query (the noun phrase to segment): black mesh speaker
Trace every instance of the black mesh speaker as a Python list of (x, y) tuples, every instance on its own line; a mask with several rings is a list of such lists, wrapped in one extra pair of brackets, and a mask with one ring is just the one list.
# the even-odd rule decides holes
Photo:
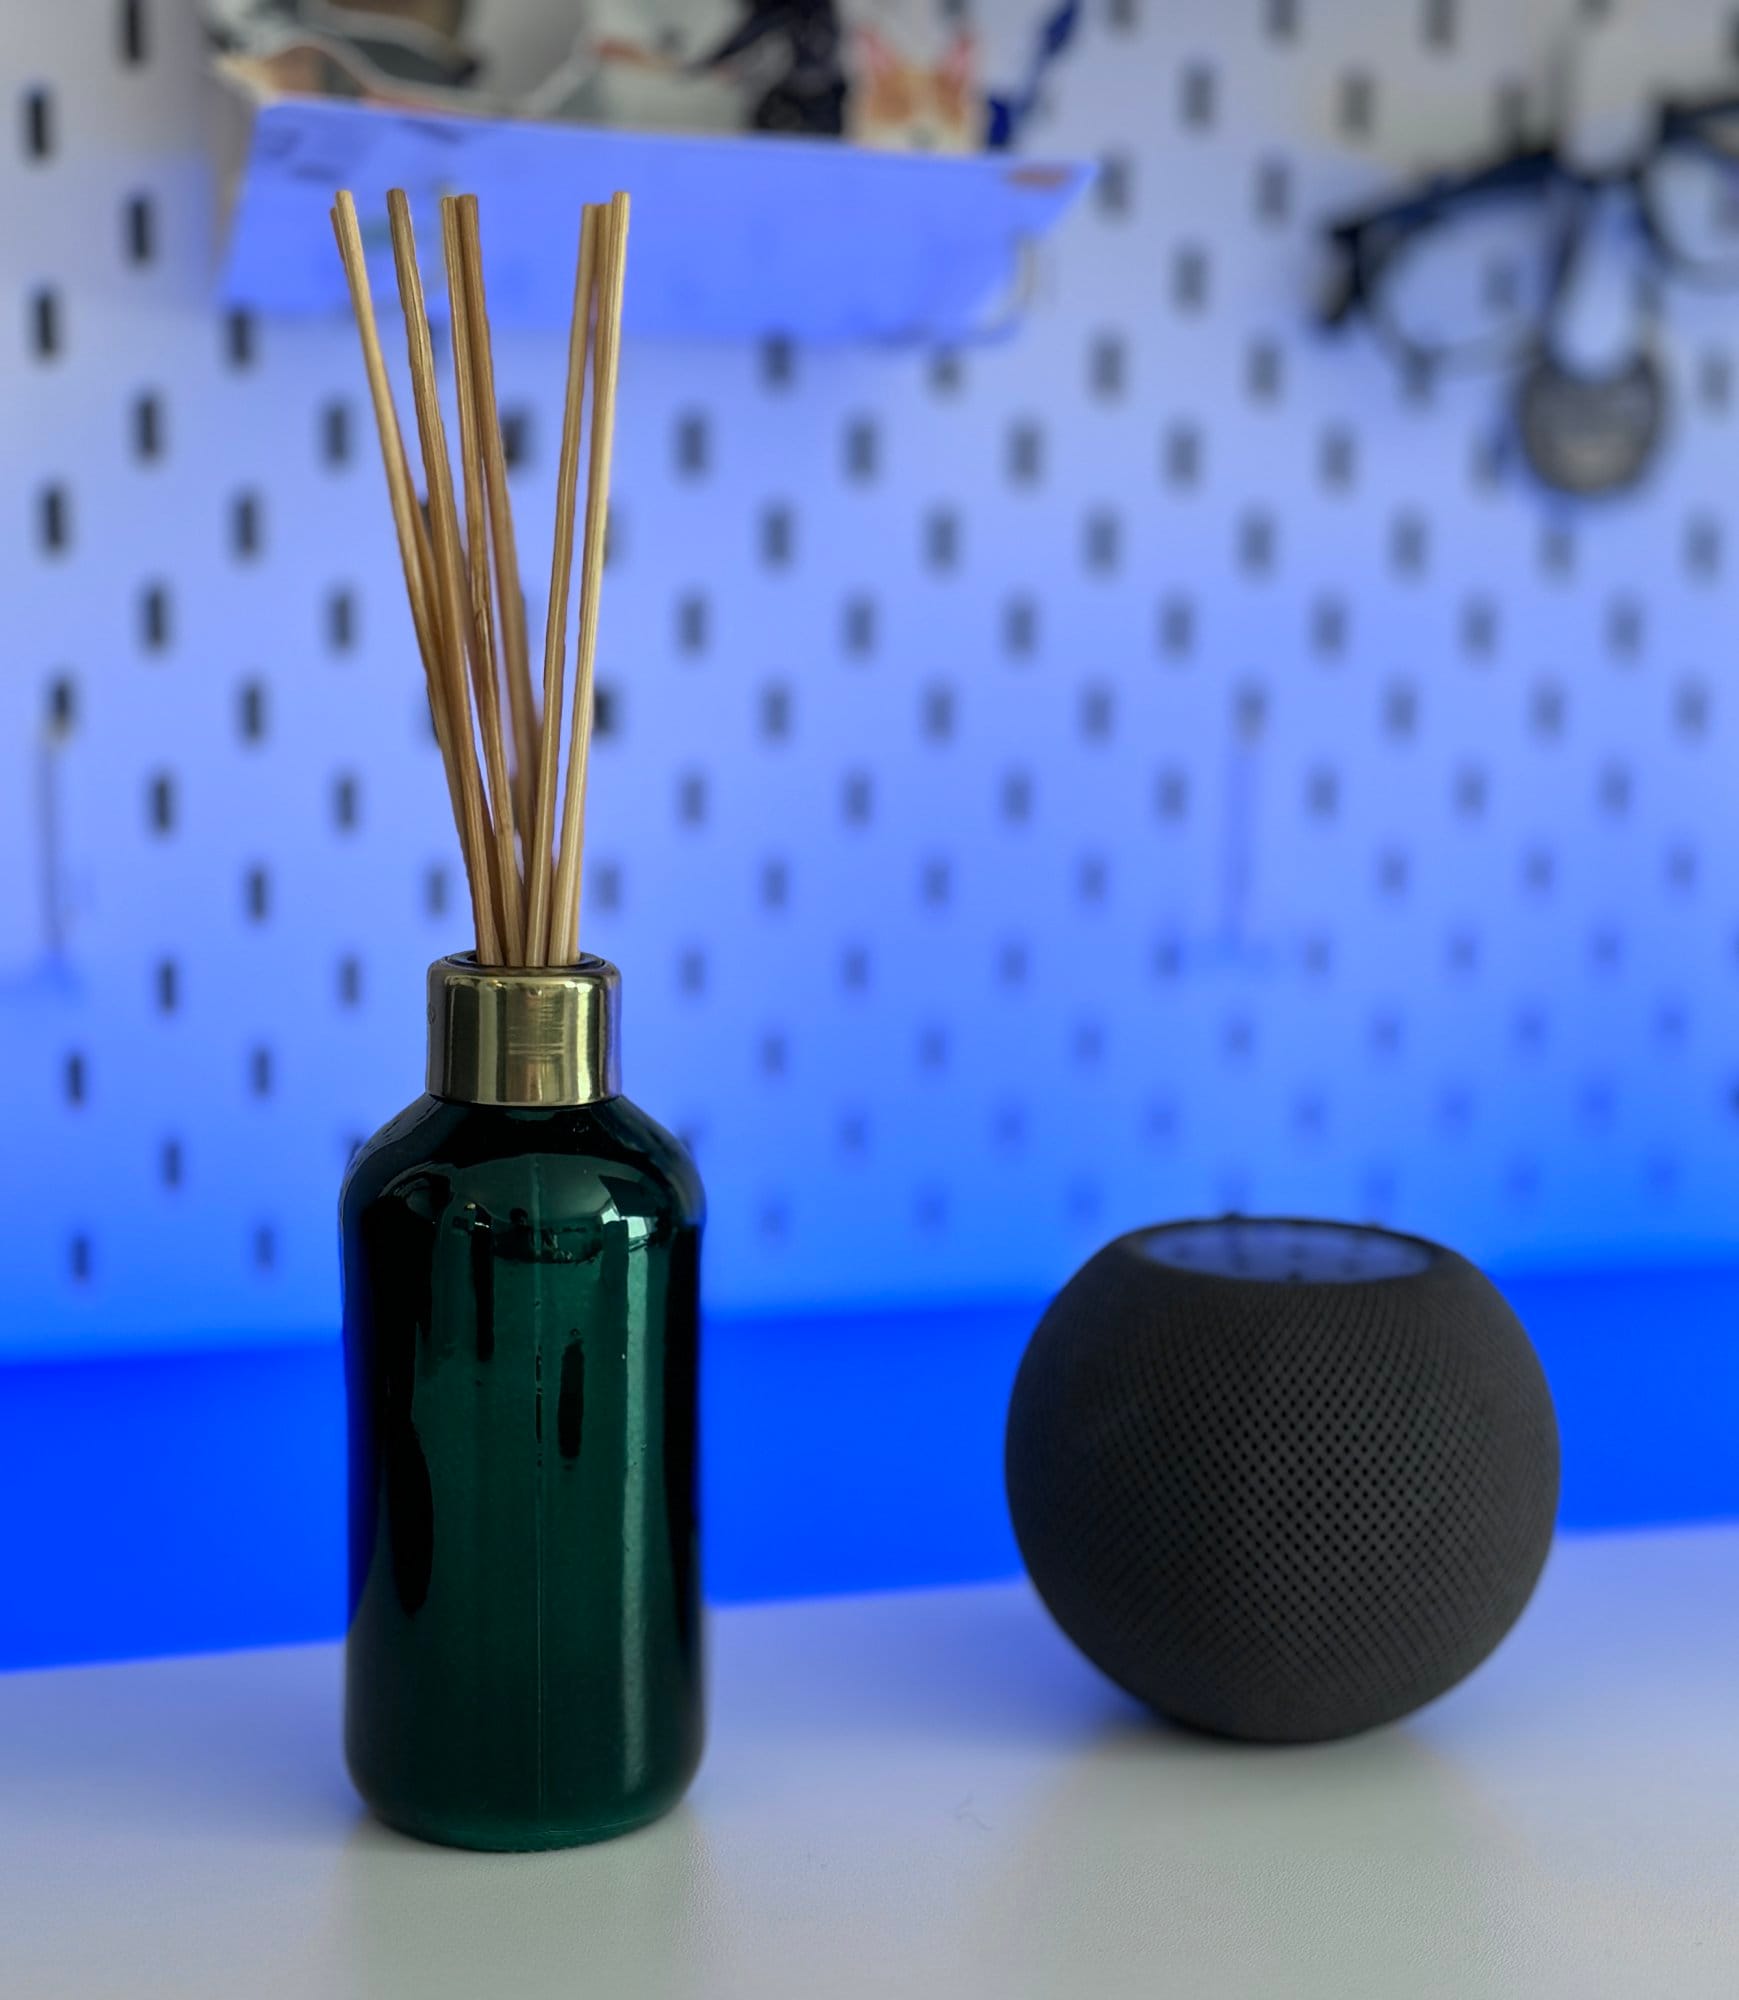
[(1558, 1428), (1545, 1378), (1527, 1335), (1494, 1286), (1461, 1256), (1420, 1239), (1336, 1224), (1232, 1219), (1137, 1231), (1100, 1250), (1061, 1291), (1038, 1326), (1016, 1377), (1006, 1435), (1006, 1480), (1013, 1525), (1032, 1580), (1064, 1632), (1115, 1682), (1173, 1719), (1229, 1736), (1272, 1742), (1330, 1739), (1398, 1718), (1453, 1686), (1492, 1651), (1525, 1607), (1550, 1548), (1559, 1484)]

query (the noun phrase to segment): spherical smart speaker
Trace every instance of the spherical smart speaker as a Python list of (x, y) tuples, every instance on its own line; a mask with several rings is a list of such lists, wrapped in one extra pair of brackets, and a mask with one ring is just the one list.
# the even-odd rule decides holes
[(1008, 1418), (1005, 1472), (1014, 1529), (1033, 1582), (1066, 1635), (1115, 1682), (1172, 1719), (1226, 1736), (1279, 1743), (1330, 1739), (1397, 1719), (1452, 1687), (1493, 1651), (1525, 1607), (1549, 1552), (1559, 1486), (1559, 1437), (1547, 1383), (1527, 1335), (1495, 1287), (1463, 1257), (1420, 1238), (1330, 1223), (1232, 1218), (1139, 1230), (1104, 1247), (1063, 1288), (1037, 1328), (1017, 1374)]

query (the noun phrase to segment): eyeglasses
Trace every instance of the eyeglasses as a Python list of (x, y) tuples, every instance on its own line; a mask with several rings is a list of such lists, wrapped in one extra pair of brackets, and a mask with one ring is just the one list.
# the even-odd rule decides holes
[(1582, 170), (1562, 157), (1557, 144), (1530, 149), (1464, 176), (1440, 176), (1406, 198), (1339, 221), (1327, 230), (1338, 259), (1336, 287), (1323, 311), (1325, 323), (1338, 327), (1362, 312), (1404, 366), (1419, 372), (1512, 364), (1544, 347), (1598, 208), (1620, 202), (1651, 265), (1668, 275), (1709, 289), (1739, 288), (1739, 96), (1700, 103), (1669, 101), (1658, 106), (1650, 142), (1637, 158), (1611, 170)]

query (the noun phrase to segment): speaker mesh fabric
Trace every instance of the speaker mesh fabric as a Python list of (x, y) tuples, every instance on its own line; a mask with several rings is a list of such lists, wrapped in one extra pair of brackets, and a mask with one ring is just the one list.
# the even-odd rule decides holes
[(1549, 1551), (1558, 1493), (1560, 1447), (1551, 1397), (1532, 1345), (1496, 1289), (1462, 1257), (1408, 1237), (1424, 1255), (1411, 1274), (1353, 1282), (1291, 1283), (1179, 1268), (1163, 1262), (1163, 1230), (1119, 1239), (1097, 1254), (1058, 1295), (1036, 1331), (1015, 1381), (1005, 1445), (1012, 1524), (1034, 1583), (1063, 1630), (1114, 1681), (1171, 1717), (1214, 1732), (1264, 1741), (1332, 1738), (1397, 1718), (1446, 1690), (1487, 1657), (1525, 1607)]

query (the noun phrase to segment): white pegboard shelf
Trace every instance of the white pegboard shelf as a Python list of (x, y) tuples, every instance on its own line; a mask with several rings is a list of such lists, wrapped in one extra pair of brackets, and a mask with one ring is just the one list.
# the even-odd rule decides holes
[(634, 194), (634, 274), (625, 309), (628, 331), (645, 336), (721, 340), (781, 337), (808, 343), (957, 344), (999, 328), (1020, 285), (1027, 248), (1059, 222), (1093, 177), (1088, 163), (881, 153), (838, 142), (768, 136), (692, 136), (601, 129), (314, 99), (255, 99), (237, 182), (222, 283), (226, 302), (276, 316), (341, 313), (347, 301), (327, 219), (334, 188), (348, 184), (358, 196), (377, 291), (394, 295), (384, 215), (388, 187), (409, 191), (432, 256), (438, 196), (459, 186), (478, 195), (488, 237), (492, 314), (503, 326), (565, 327), (571, 311), (571, 239), (580, 205), (625, 187)]

